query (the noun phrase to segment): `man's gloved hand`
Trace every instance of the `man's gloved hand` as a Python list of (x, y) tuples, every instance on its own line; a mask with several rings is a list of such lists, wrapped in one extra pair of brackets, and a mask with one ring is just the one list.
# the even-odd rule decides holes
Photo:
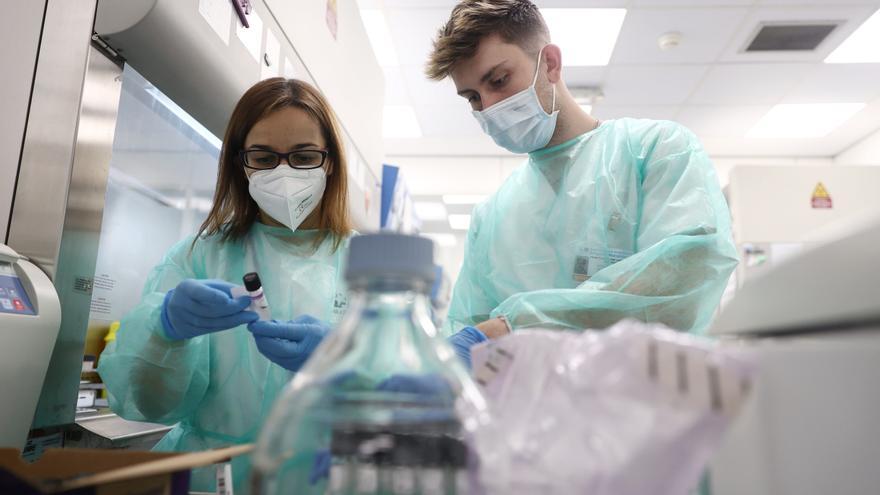
[(166, 294), (162, 308), (161, 319), (165, 335), (172, 340), (180, 340), (236, 327), (256, 320), (260, 317), (254, 312), (245, 310), (250, 304), (250, 298), (246, 296), (235, 298), (231, 297), (230, 290), (234, 284), (219, 280), (204, 280), (188, 279), (181, 282)]
[(488, 337), (482, 332), (476, 328), (472, 327), (466, 327), (446, 340), (451, 345), (458, 356), (466, 365), (468, 369), (471, 369), (471, 354), (470, 349), (475, 345), (488, 340)]
[(412, 394), (430, 397), (452, 397), (452, 390), (448, 382), (440, 374), (399, 374), (393, 375), (379, 383), (376, 388), (377, 391)]
[(314, 485), (329, 477), (330, 469), (332, 465), (332, 456), (329, 450), (325, 449), (315, 452), (315, 458), (309, 476), (309, 484)]
[(321, 342), (330, 329), (329, 325), (309, 315), (304, 315), (288, 322), (270, 321), (255, 321), (249, 324), (248, 328), (254, 336), (257, 347), (261, 353), (271, 361), (291, 371), (297, 372), (311, 355), (314, 350)]

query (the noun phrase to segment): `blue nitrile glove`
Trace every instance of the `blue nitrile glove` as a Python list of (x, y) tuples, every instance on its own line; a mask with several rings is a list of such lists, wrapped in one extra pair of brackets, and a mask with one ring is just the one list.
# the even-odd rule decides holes
[(236, 285), (220, 280), (202, 280), (188, 279), (179, 283), (175, 289), (169, 290), (164, 299), (161, 316), (162, 325), (166, 336), (174, 340), (184, 339), (232, 328), (257, 320), (259, 316), (255, 312), (245, 310), (250, 304), (250, 297), (244, 296), (233, 299), (229, 290)]
[(248, 325), (248, 329), (253, 333), (258, 350), (271, 361), (291, 371), (298, 371), (311, 355), (314, 350), (321, 342), (330, 329), (329, 325), (309, 315), (304, 315), (288, 322), (270, 321), (254, 321)]
[(324, 479), (329, 478), (329, 473), (332, 463), (332, 456), (329, 450), (324, 449), (316, 452), (315, 459), (312, 466), (309, 477), (309, 481), (310, 485), (314, 485)]
[(379, 391), (414, 394), (426, 396), (452, 396), (452, 391), (448, 382), (440, 374), (395, 374), (384, 380), (377, 385), (376, 390)]
[(475, 327), (466, 327), (446, 340), (451, 345), (458, 356), (466, 365), (469, 370), (472, 366), (471, 361), (471, 354), (470, 349), (475, 345), (488, 340), (488, 337)]

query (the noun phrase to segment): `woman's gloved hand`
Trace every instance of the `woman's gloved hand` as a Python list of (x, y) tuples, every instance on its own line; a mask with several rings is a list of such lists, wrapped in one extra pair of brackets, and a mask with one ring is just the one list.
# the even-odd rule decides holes
[(161, 319), (165, 335), (172, 340), (180, 340), (232, 328), (255, 321), (260, 317), (255, 312), (245, 310), (250, 304), (250, 297), (231, 298), (230, 290), (234, 284), (219, 280), (204, 280), (188, 279), (181, 282), (166, 294), (162, 308)]
[(258, 350), (271, 361), (290, 371), (298, 371), (311, 355), (314, 350), (321, 342), (330, 329), (329, 325), (309, 315), (304, 315), (288, 322), (270, 321), (255, 321), (249, 324), (248, 328), (254, 336)]
[(468, 369), (471, 369), (471, 354), (470, 349), (475, 345), (488, 340), (488, 337), (482, 332), (476, 328), (472, 327), (466, 327), (446, 340), (451, 345), (458, 356), (466, 365)]

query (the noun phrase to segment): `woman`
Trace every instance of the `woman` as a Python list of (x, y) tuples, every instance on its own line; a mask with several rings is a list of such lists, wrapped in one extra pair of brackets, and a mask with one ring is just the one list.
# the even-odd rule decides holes
[[(148, 278), (141, 303), (122, 320), (117, 339), (102, 355), (99, 371), (107, 387), (111, 408), (125, 419), (177, 424), (156, 446), (157, 451), (194, 451), (253, 441), (275, 397), (341, 315), (346, 305), (341, 262), (351, 231), (347, 208), (347, 169), (339, 127), (325, 98), (313, 87), (300, 81), (274, 77), (257, 83), (244, 94), (232, 113), (222, 147), (213, 208), (197, 234), (175, 245)], [(257, 321), (256, 313), (247, 310), (249, 297), (233, 298), (229, 289), (241, 283), (243, 274), (255, 271), (260, 275), (274, 322)], [(194, 470), (191, 489), (206, 492), (214, 489), (214, 470)], [(235, 485), (246, 483), (247, 460), (233, 460)]]

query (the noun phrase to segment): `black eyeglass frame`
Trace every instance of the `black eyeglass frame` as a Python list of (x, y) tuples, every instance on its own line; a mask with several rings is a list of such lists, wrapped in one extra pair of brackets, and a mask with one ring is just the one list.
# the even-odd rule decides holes
[[(239, 157), (244, 167), (254, 170), (270, 170), (279, 167), (282, 162), (282, 158), (286, 159), (286, 165), (292, 168), (300, 170), (310, 170), (323, 167), (328, 157), (329, 152), (325, 150), (306, 149), (296, 150), (284, 153), (279, 153), (271, 150), (257, 149), (240, 150)], [(255, 167), (248, 164), (247, 155), (250, 152), (257, 152), (274, 154), (277, 158), (277, 163), (271, 167)], [(294, 166), (290, 156), (301, 152), (319, 153), (323, 157), (318, 165), (300, 166)]]

